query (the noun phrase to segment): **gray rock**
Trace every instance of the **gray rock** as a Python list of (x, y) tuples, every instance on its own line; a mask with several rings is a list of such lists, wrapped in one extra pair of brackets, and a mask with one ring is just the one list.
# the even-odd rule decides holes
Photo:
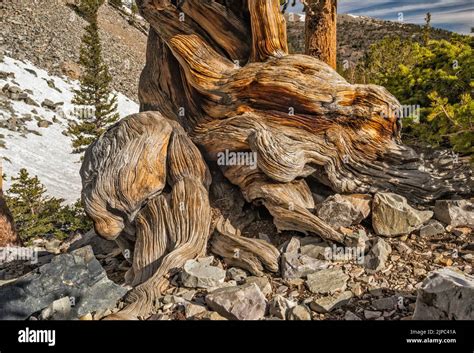
[(195, 317), (197, 315), (207, 312), (207, 308), (201, 305), (197, 305), (192, 303), (187, 303), (189, 304), (185, 305), (185, 315), (187, 319)]
[[(330, 262), (318, 259), (315, 257), (324, 258), (325, 247), (326, 243), (321, 243), (315, 244), (311, 238), (303, 238), (293, 237), (291, 240), (282, 246), (283, 253), (280, 258), (280, 264), (282, 276), (285, 279), (303, 278), (308, 274), (320, 269), (327, 268)], [(311, 252), (311, 256), (305, 255)], [(305, 254), (302, 253), (303, 250)]]
[(27, 97), (28, 99), (28, 94), (25, 92), (20, 92), (22, 93), (18, 93), (17, 98), (17, 100), (24, 101), (26, 101)]
[(348, 311), (345, 313), (344, 320), (349, 321), (360, 321), (361, 319), (355, 314), (350, 311)]
[(182, 283), (185, 287), (192, 288), (212, 288), (220, 286), (224, 281), (226, 276), (226, 272), (224, 270), (214, 266), (210, 266), (207, 262), (202, 262), (198, 260), (188, 260), (185, 264), (182, 271), (181, 275), (181, 279)]
[(251, 283), (240, 286), (221, 288), (209, 293), (206, 297), (206, 303), (210, 308), (226, 318), (232, 320), (258, 320), (264, 317), (266, 309), (266, 298), (255, 283)]
[(316, 259), (315, 258), (297, 253), (284, 253), (281, 257), (281, 267), (282, 277), (285, 279), (302, 278), (315, 271), (327, 268), (330, 263), (328, 261)]
[(227, 270), (227, 276), (232, 280), (234, 280), (239, 283), (243, 281), (247, 278), (247, 274), (245, 270), (238, 268), (233, 267)]
[(35, 77), (39, 77), (38, 76), (35, 70), (27, 68), (25, 68), (25, 72), (26, 71), (35, 76)]
[(315, 272), (307, 276), (306, 284), (308, 288), (312, 293), (319, 294), (332, 294), (338, 291), (343, 291), (346, 289), (349, 276), (344, 273), (341, 268), (332, 268), (330, 269), (326, 269)]
[(310, 304), (310, 308), (315, 311), (321, 313), (326, 313), (336, 309), (348, 303), (350, 299), (351, 299), (353, 295), (351, 291), (346, 291), (337, 295), (324, 297), (313, 300)]
[(12, 93), (13, 94), (18, 94), (22, 92), (22, 90), (17, 86), (9, 86), (8, 88), (8, 92)]
[(288, 320), (307, 321), (311, 320), (311, 312), (307, 306), (305, 305), (297, 305), (289, 310), (287, 316)]
[(50, 304), (47, 308), (43, 309), (41, 313), (39, 318), (42, 320), (70, 320), (75, 318), (71, 316), (71, 301), (69, 297), (63, 297), (63, 298), (56, 300)]
[(365, 230), (361, 229), (358, 230), (348, 234), (346, 234), (345, 239), (345, 243), (346, 247), (359, 248), (360, 252), (365, 253), (369, 245), (369, 238)]
[(454, 226), (465, 226), (474, 227), (474, 203), (470, 200), (437, 200), (435, 204), (435, 210), (434, 208), (435, 218), (444, 223)]
[(319, 242), (315, 243), (309, 243), (301, 246), (300, 251), (301, 254), (304, 255), (317, 259), (323, 260), (327, 260), (325, 254), (327, 250), (326, 249), (331, 246), (328, 243), (324, 242)]
[(428, 274), (428, 276), (423, 282), (419, 289), (413, 319), (416, 320), (474, 320), (474, 277), (450, 268), (442, 268)]
[(297, 237), (292, 237), (289, 241), (285, 243), (282, 250), (284, 250), (281, 252), (288, 253), (299, 253), (301, 245), (301, 242), (299, 238)]
[(369, 216), (371, 211), (372, 196), (367, 194), (350, 194), (346, 195), (342, 195), (343, 198), (350, 202), (353, 206), (358, 212), (358, 218), (356, 218), (353, 224), (358, 224)]
[(47, 128), (53, 124), (52, 122), (46, 120), (42, 120), (37, 123), (37, 125), (38, 127), (43, 128)]
[(255, 276), (251, 276), (246, 279), (245, 283), (248, 284), (254, 283), (258, 286), (262, 293), (266, 296), (272, 293), (272, 286), (268, 278), (264, 276), (260, 277)]
[(374, 198), (372, 206), (372, 224), (376, 234), (391, 237), (399, 235), (409, 234), (413, 231), (418, 229), (433, 216), (433, 211), (419, 211), (408, 205), (407, 201), (404, 197), (391, 193), (377, 193)]
[(336, 228), (343, 227), (347, 227), (358, 224), (365, 218), (367, 217), (370, 212), (370, 197), (365, 201), (361, 196), (360, 198), (341, 195), (337, 194), (327, 198), (324, 202), (317, 207), (317, 215), (329, 224)]
[[(61, 244), (60, 249), (61, 252), (70, 252), (77, 249), (81, 248), (87, 245), (91, 246), (95, 255), (108, 254), (115, 252), (117, 248), (119, 248), (116, 241), (107, 240), (97, 235), (94, 230), (92, 230), (84, 234), (78, 234), (73, 236), (69, 238)], [(131, 249), (128, 253), (124, 253), (124, 257), (128, 260), (131, 256)], [(124, 252), (128, 249), (123, 248)]]
[(367, 255), (365, 256), (364, 265), (368, 273), (374, 273), (385, 268), (386, 261), (388, 260), (388, 257), (392, 251), (391, 247), (386, 241), (379, 237), (375, 240), (374, 244)]
[(364, 316), (367, 320), (376, 319), (382, 316), (382, 312), (378, 311), (364, 310)]
[(420, 236), (424, 237), (428, 237), (437, 235), (441, 234), (445, 232), (445, 228), (444, 227), (441, 223), (436, 220), (432, 219), (424, 226), (420, 228)]
[(396, 248), (400, 254), (406, 254), (408, 255), (412, 253), (413, 251), (406, 243), (402, 242), (395, 244)]
[(19, 122), (18, 118), (13, 116), (7, 120), (7, 129), (12, 131), (16, 131), (20, 124), (20, 120)]
[(3, 80), (8, 80), (6, 79), (11, 78), (15, 79), (15, 74), (12, 72), (10, 72), (0, 71), (0, 79)]
[(88, 246), (67, 254), (62, 254), (54, 257), (50, 263), (44, 265), (12, 282), (6, 284), (0, 287), (0, 320), (25, 320), (32, 314), (45, 308), (57, 298), (68, 297), (76, 304), (71, 309), (71, 316), (77, 318), (91, 312), (114, 307), (119, 299), (126, 293), (127, 289), (115, 284), (108, 279), (104, 270), (96, 259), (90, 246)]
[(57, 109), (56, 108), (56, 104), (52, 101), (51, 100), (46, 98), (42, 103), (41, 106), (48, 109), (53, 110)]
[(377, 310), (392, 310), (396, 307), (397, 303), (397, 297), (393, 296), (392, 297), (388, 297), (384, 298), (376, 299), (372, 301), (372, 306)]
[(193, 290), (189, 290), (184, 288), (180, 288), (175, 294), (175, 296), (182, 298), (187, 301), (191, 301), (194, 297), (197, 292), (197, 290), (191, 289)]
[(281, 295), (277, 294), (272, 299), (269, 304), (269, 314), (273, 317), (280, 318), (278, 319), (286, 320), (287, 315), (289, 310), (297, 305), (297, 303), (286, 298)]

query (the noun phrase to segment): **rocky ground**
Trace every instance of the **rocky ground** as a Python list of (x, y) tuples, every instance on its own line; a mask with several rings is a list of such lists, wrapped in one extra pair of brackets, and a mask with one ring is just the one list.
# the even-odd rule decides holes
[[(171, 277), (171, 286), (156, 303), (154, 314), (148, 320), (398, 320), (425, 319), (474, 319), (474, 279), (472, 272), (474, 249), (472, 230), (474, 226), (474, 205), (472, 200), (458, 200), (440, 201), (424, 210), (413, 208), (399, 195), (379, 193), (373, 198), (366, 195), (333, 195), (319, 201), (314, 212), (340, 230), (354, 237), (354, 247), (339, 248), (335, 245), (323, 242), (319, 237), (297, 235), (291, 232), (283, 232), (277, 236), (270, 218), (259, 209), (251, 209), (255, 220), (244, 228), (244, 235), (270, 240), (281, 251), (279, 273), (256, 276), (242, 269), (229, 266), (219, 258), (213, 256), (189, 261)], [(65, 319), (98, 320), (121, 309), (124, 305), (121, 299), (129, 288), (124, 283), (124, 275), (131, 266), (115, 243), (102, 240), (90, 231), (87, 235), (78, 235), (62, 243), (55, 239), (41, 239), (34, 244), (40, 252), (30, 253), (26, 250), (7, 248), (0, 249), (0, 302), (3, 309), (0, 313), (0, 319), (8, 318), (38, 320)]]

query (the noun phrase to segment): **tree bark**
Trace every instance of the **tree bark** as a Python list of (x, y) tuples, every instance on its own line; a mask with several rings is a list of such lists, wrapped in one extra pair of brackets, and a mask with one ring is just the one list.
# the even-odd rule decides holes
[(3, 174), (2, 163), (0, 160), (0, 247), (3, 247), (11, 245), (20, 245), (21, 243), (15, 228), (14, 220), (4, 198), (3, 191)]
[[(315, 179), (339, 193), (373, 193), (379, 191), (393, 191), (408, 197), (411, 202), (429, 202), (441, 196), (470, 191), (467, 172), (445, 165), (441, 172), (422, 160), (415, 152), (400, 143), (400, 121), (396, 113), (398, 102), (386, 89), (371, 85), (351, 85), (320, 59), (304, 55), (287, 55), (286, 31), (277, 0), (205, 1), (187, 0), (179, 7), (169, 0), (137, 0), (140, 12), (151, 26), (147, 52), (147, 62), (140, 80), (141, 113), (122, 119), (87, 149), (81, 171), (85, 209), (94, 222), (97, 233), (108, 239), (126, 239), (131, 248), (133, 266), (125, 278), (134, 288), (128, 296), (130, 304), (118, 318), (146, 317), (152, 310), (154, 300), (161, 295), (175, 269), (182, 267), (186, 260), (204, 255), (209, 238), (210, 249), (231, 265), (238, 265), (258, 275), (264, 270), (277, 271), (279, 254), (274, 245), (245, 237), (216, 210), (212, 209), (208, 194), (211, 177), (208, 167), (219, 168), (228, 181), (239, 188), (246, 202), (266, 206), (278, 230), (292, 230), (321, 237), (329, 242), (348, 244), (353, 242), (312, 213), (314, 206), (309, 180)], [(223, 159), (228, 153), (245, 158), (238, 163)]]
[(328, 64), (336, 70), (337, 50), (337, 0), (306, 0), (306, 7), (305, 34), (305, 54), (313, 56)]

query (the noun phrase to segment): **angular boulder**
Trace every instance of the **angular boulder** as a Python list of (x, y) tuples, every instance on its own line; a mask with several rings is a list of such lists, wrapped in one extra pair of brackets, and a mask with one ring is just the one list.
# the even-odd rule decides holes
[[(284, 252), (281, 256), (280, 261), (280, 265), (282, 276), (282, 278), (287, 279), (301, 278), (306, 276), (308, 274), (318, 270), (327, 268), (330, 263), (324, 260), (318, 259), (316, 257), (324, 256), (325, 248), (323, 245), (328, 245), (325, 243), (321, 243), (317, 245), (303, 239), (298, 239), (297, 237), (293, 237), (284, 248)], [(318, 248), (314, 251), (308, 248), (313, 246)], [(304, 249), (305, 254), (301, 253)], [(302, 246), (301, 241), (305, 244)]]
[(206, 303), (210, 308), (229, 320), (258, 320), (264, 317), (266, 309), (266, 298), (255, 283), (251, 283), (239, 286), (221, 288), (209, 293), (206, 297)]
[(343, 291), (346, 289), (349, 276), (344, 273), (341, 268), (334, 268), (321, 270), (308, 275), (307, 278), (306, 284), (308, 288), (312, 293), (319, 294), (332, 294), (339, 291)]
[(71, 316), (71, 300), (67, 297), (63, 297), (63, 298), (56, 300), (50, 304), (47, 308), (43, 309), (40, 315), (40, 320), (69, 320), (75, 318)]
[(326, 313), (334, 310), (348, 303), (353, 296), (352, 291), (346, 291), (341, 293), (334, 296), (329, 296), (316, 299), (310, 303), (310, 308), (315, 311), (319, 313)]
[(269, 312), (272, 317), (278, 318), (284, 320), (286, 320), (288, 312), (291, 309), (297, 305), (297, 303), (286, 298), (281, 295), (278, 294), (274, 296), (270, 302), (269, 307)]
[(445, 232), (445, 228), (444, 227), (439, 221), (432, 219), (427, 224), (420, 228), (420, 236), (424, 237), (428, 237), (437, 235), (441, 234)]
[(329, 197), (320, 204), (317, 208), (317, 215), (322, 219), (335, 228), (343, 227), (347, 227), (358, 224), (369, 215), (371, 198), (367, 195), (341, 195), (337, 194)]
[(474, 203), (470, 200), (437, 200), (435, 204), (434, 215), (435, 213), (435, 218), (442, 222), (455, 227), (459, 226), (463, 226), (474, 227)]
[(187, 261), (184, 266), (181, 275), (181, 280), (184, 286), (190, 288), (211, 288), (220, 286), (224, 281), (226, 277), (226, 271), (220, 268), (210, 265), (210, 262), (204, 259), (192, 260)]
[(268, 278), (264, 276), (260, 277), (254, 276), (250, 276), (245, 280), (245, 284), (249, 284), (254, 283), (258, 286), (262, 293), (266, 296), (272, 293), (272, 286), (269, 279)]
[(400, 235), (409, 234), (415, 230), (419, 229), (422, 225), (432, 218), (434, 212), (430, 211), (419, 211), (410, 206), (405, 198), (399, 195), (391, 193), (377, 193), (374, 197), (372, 205), (372, 225), (377, 235), (392, 237)]
[(364, 266), (369, 273), (374, 273), (385, 268), (385, 265), (392, 250), (390, 245), (386, 241), (379, 237), (375, 240), (373, 245), (369, 252), (365, 257), (364, 262)]
[(301, 278), (306, 276), (318, 270), (324, 269), (328, 267), (329, 263), (328, 261), (316, 259), (315, 258), (297, 253), (286, 253), (281, 256), (281, 264), (282, 278), (286, 279)]
[(450, 268), (443, 268), (429, 273), (419, 289), (413, 319), (416, 320), (474, 320), (474, 277)]
[(116, 284), (108, 279), (105, 271), (95, 257), (91, 247), (87, 246), (69, 253), (56, 256), (48, 263), (21, 277), (14, 281), (0, 286), (0, 320), (24, 320), (33, 314), (47, 307), (58, 298), (69, 297), (71, 304), (70, 318), (79, 318), (89, 313), (114, 307), (119, 299), (126, 295), (127, 289)]
[(287, 318), (288, 320), (299, 321), (310, 321), (311, 319), (311, 312), (307, 306), (305, 305), (297, 305), (288, 310)]

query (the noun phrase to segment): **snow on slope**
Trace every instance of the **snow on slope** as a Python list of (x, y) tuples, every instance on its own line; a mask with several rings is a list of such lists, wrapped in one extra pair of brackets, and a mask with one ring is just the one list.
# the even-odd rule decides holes
[[(81, 182), (79, 174), (80, 164), (80, 155), (72, 154), (71, 139), (61, 133), (67, 129), (67, 118), (71, 118), (74, 107), (71, 103), (73, 96), (73, 89), (78, 89), (79, 83), (70, 79), (51, 76), (45, 71), (27, 62), (22, 62), (5, 56), (4, 61), (0, 63), (0, 71), (15, 74), (14, 78), (0, 79), (0, 88), (4, 87), (7, 83), (11, 86), (18, 86), (22, 91), (30, 90), (34, 93), (28, 95), (40, 105), (46, 98), (55, 103), (63, 102), (62, 110), (64, 113), (30, 105), (22, 101), (10, 100), (15, 116), (19, 117), (30, 114), (32, 110), (36, 110), (41, 118), (52, 122), (54, 116), (56, 121), (47, 128), (39, 128), (36, 119), (27, 123), (27, 129), (39, 132), (40, 136), (30, 132), (24, 136), (20, 133), (0, 127), (0, 134), (5, 135), (3, 139), (6, 143), (5, 149), (0, 148), (0, 158), (3, 158), (3, 172), (8, 176), (4, 186), (8, 190), (11, 176), (16, 176), (21, 168), (26, 168), (31, 175), (37, 175), (42, 183), (46, 186), (49, 195), (65, 199), (69, 203), (75, 202), (80, 196)], [(121, 118), (139, 111), (139, 106), (122, 94), (118, 94), (118, 108)], [(0, 121), (11, 119), (12, 113), (0, 106)], [(56, 89), (47, 84), (47, 80), (52, 80)]]

